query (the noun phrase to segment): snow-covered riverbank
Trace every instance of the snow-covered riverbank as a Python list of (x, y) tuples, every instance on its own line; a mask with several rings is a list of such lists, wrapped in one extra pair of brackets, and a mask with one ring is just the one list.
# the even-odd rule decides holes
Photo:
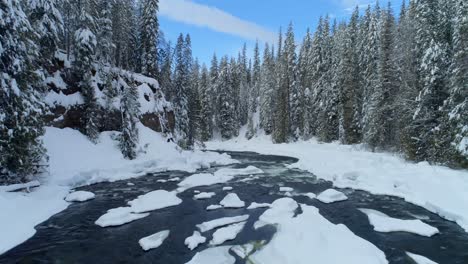
[(321, 144), (313, 140), (288, 144), (273, 144), (269, 137), (263, 136), (248, 140), (241, 138), (226, 141), (213, 141), (207, 143), (207, 149), (216, 150), (243, 151), (251, 151), (263, 154), (283, 155), (298, 158), (298, 162), (290, 167), (306, 170), (325, 180), (332, 181), (336, 187), (363, 190), (379, 195), (390, 195), (400, 197), (411, 203), (421, 206), (435, 213), (448, 220), (455, 221), (468, 232), (468, 174), (467, 170), (455, 170), (440, 166), (432, 166), (425, 162), (416, 164), (408, 162), (395, 155), (384, 153), (374, 153), (364, 150), (359, 146), (348, 146), (336, 144)]

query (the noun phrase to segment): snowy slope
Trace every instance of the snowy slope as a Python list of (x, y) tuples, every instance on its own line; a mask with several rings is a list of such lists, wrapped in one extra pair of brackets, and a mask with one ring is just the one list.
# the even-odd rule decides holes
[(272, 144), (271, 137), (263, 136), (249, 140), (239, 138), (224, 142), (220, 141), (207, 142), (207, 149), (214, 149), (238, 151), (252, 151), (267, 154), (285, 155), (298, 158), (299, 162), (290, 167), (297, 168), (309, 171), (322, 179), (332, 181), (337, 188), (350, 188), (368, 191), (378, 195), (390, 195), (400, 197), (411, 203), (421, 206), (441, 216), (448, 220), (455, 221), (468, 232), (468, 180), (468, 170), (454, 170), (440, 166), (432, 166), (425, 162), (416, 164), (408, 162), (395, 155), (384, 153), (374, 153), (364, 150), (358, 146), (348, 146), (335, 143), (329, 144), (321, 144), (314, 140), (285, 144)]

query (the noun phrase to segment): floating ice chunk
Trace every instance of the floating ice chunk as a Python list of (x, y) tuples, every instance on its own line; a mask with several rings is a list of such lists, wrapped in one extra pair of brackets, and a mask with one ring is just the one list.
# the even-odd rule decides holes
[(231, 246), (221, 246), (223, 247), (219, 247), (209, 248), (200, 252), (199, 252), (188, 262), (185, 264), (234, 264), (235, 262), (235, 258), (229, 254), (229, 249), (230, 251)]
[(159, 183), (167, 183), (168, 181), (169, 180), (161, 179), (156, 181)]
[(199, 200), (207, 199), (211, 198), (217, 194), (213, 192), (204, 192), (194, 195), (194, 199)]
[(182, 180), (179, 178), (181, 177), (176, 177), (168, 179), (169, 182), (174, 182)]
[(128, 202), (132, 209), (134, 213), (142, 213), (160, 209), (177, 205), (183, 202), (181, 199), (177, 197), (175, 192), (170, 192), (163, 190), (158, 190), (142, 195), (138, 196), (138, 198)]
[(255, 249), (254, 245), (252, 244), (246, 244), (244, 245), (237, 245), (232, 247), (231, 250), (242, 259), (246, 259)]
[(373, 226), (375, 231), (380, 232), (405, 232), (412, 233), (423, 236), (430, 237), (440, 232), (438, 229), (427, 224), (418, 219), (416, 220), (404, 220), (390, 217), (378, 211), (369, 209), (358, 209), (367, 215), (369, 219), (370, 224)]
[(246, 223), (247, 222), (242, 222), (234, 224), (218, 229), (213, 235), (213, 239), (210, 241), (210, 245), (220, 245), (229, 240), (232, 240), (236, 238), (238, 234), (242, 231)]
[(131, 182), (128, 182), (127, 185), (130, 186), (135, 186), (135, 184)]
[(280, 191), (283, 192), (290, 192), (294, 191), (294, 189), (290, 187), (280, 187)]
[(260, 203), (252, 202), (250, 206), (247, 207), (247, 209), (253, 209), (262, 208), (266, 208), (271, 206), (271, 204), (267, 203)]
[(193, 235), (189, 237), (186, 238), (184, 242), (185, 244), (190, 250), (194, 250), (197, 246), (206, 242), (206, 238), (201, 235), (198, 231), (194, 231)]
[(201, 193), (199, 190), (194, 190), (194, 193), (198, 194)]
[(203, 173), (199, 174), (195, 174), (190, 176), (186, 178), (182, 181), (178, 183), (179, 189), (179, 191), (183, 191), (190, 188), (202, 186), (207, 186), (227, 182), (234, 178), (232, 177), (234, 176), (223, 176), (215, 175), (208, 173)]
[(318, 200), (324, 203), (330, 204), (331, 203), (343, 201), (347, 200), (348, 198), (345, 194), (336, 190), (332, 189), (329, 189), (319, 194), (317, 197)]
[(276, 224), (282, 220), (286, 218), (292, 218), (296, 210), (299, 206), (296, 201), (290, 198), (282, 198), (275, 201), (271, 204), (271, 208), (266, 211), (260, 216), (258, 221), (254, 223), (254, 228), (257, 229), (266, 225), (271, 224)]
[(205, 232), (213, 229), (231, 224), (237, 223), (245, 221), (249, 218), (249, 215), (243, 215), (239, 216), (231, 217), (226, 217), (217, 219), (202, 223), (203, 224), (198, 224), (197, 227), (201, 232)]
[(149, 213), (139, 214), (134, 214), (132, 208), (128, 207), (118, 207), (120, 208), (116, 208), (108, 210), (106, 214), (102, 215), (100, 218), (95, 221), (95, 224), (102, 227), (117, 226), (123, 225), (142, 218), (146, 217), (150, 214)]
[(405, 253), (410, 257), (410, 258), (416, 262), (416, 264), (439, 264), (425, 257), (408, 252)]
[(85, 191), (75, 191), (77, 192), (73, 192), (67, 195), (65, 199), (68, 202), (84, 202), (95, 198), (95, 194), (91, 192)]
[(226, 195), (226, 197), (219, 203), (225, 208), (241, 208), (245, 206), (245, 202), (241, 200), (240, 199), (235, 193), (230, 193)]
[(313, 193), (310, 192), (303, 195), (306, 196), (310, 198), (310, 199), (314, 199), (317, 198), (317, 195)]
[(220, 205), (211, 205), (207, 207), (206, 210), (210, 211), (215, 210), (222, 208), (224, 207)]
[(253, 263), (264, 263), (311, 264), (311, 256), (314, 263), (348, 263), (359, 264), (363, 263), (382, 264), (388, 263), (383, 252), (374, 245), (352, 233), (347, 227), (341, 224), (335, 225), (319, 214), (319, 210), (313, 206), (301, 205), (302, 213), (296, 216), (293, 213), (298, 206), (296, 202), (289, 198), (283, 198), (274, 202), (271, 209), (267, 210), (261, 217), (264, 222), (277, 225), (277, 232), (270, 242), (260, 250), (249, 256), (249, 260)]
[(145, 237), (139, 240), (139, 243), (143, 250), (148, 251), (148, 250), (157, 248), (162, 245), (165, 239), (169, 236), (170, 232), (169, 230), (165, 230), (163, 231), (162, 231), (147, 237)]
[(233, 187), (226, 186), (225, 188), (224, 186), (222, 190), (225, 191), (232, 191), (233, 189)]

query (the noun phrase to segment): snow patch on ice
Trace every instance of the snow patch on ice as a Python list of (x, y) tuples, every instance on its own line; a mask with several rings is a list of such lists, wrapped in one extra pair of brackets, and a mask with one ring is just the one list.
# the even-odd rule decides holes
[(234, 240), (237, 236), (243, 229), (246, 223), (247, 222), (242, 222), (234, 224), (233, 224), (219, 229), (215, 231), (213, 235), (213, 239), (210, 241), (210, 245), (214, 245), (214, 246), (223, 244), (225, 242), (230, 240)]
[(149, 213), (137, 214), (133, 212), (132, 208), (128, 207), (120, 207), (112, 209), (111, 209), (107, 211), (107, 213), (103, 215), (95, 221), (95, 224), (101, 227), (120, 226), (148, 216), (149, 216)]
[(416, 220), (404, 220), (391, 217), (381, 212), (375, 210), (367, 209), (358, 209), (362, 212), (367, 215), (370, 223), (374, 228), (375, 231), (380, 232), (406, 232), (428, 237), (430, 237), (440, 232), (438, 229), (427, 224), (418, 219)]
[(229, 249), (230, 251), (231, 246), (221, 246), (223, 247), (219, 247), (209, 248), (200, 252), (196, 253), (196, 255), (188, 262), (185, 264), (234, 264), (235, 262), (235, 258), (229, 254)]
[(225, 198), (219, 203), (225, 208), (241, 208), (245, 206), (245, 202), (240, 199), (237, 194), (233, 193), (230, 193), (225, 196)]
[(204, 192), (194, 195), (194, 199), (199, 200), (209, 199), (216, 195), (216, 193), (212, 192)]
[(84, 202), (95, 198), (95, 194), (91, 192), (85, 191), (77, 191), (69, 194), (65, 197), (65, 200), (68, 202)]
[(252, 202), (247, 208), (247, 209), (251, 210), (249, 209), (265, 208), (271, 207), (271, 204), (267, 203), (260, 203)]
[(148, 250), (157, 248), (162, 245), (165, 239), (169, 236), (170, 232), (169, 230), (166, 230), (162, 231), (147, 237), (145, 237), (139, 240), (139, 244), (142, 248), (143, 250), (148, 251)]
[(211, 205), (207, 207), (206, 210), (210, 211), (220, 209), (224, 207), (220, 205)]
[(202, 232), (206, 232), (213, 229), (231, 224), (237, 223), (245, 221), (249, 218), (249, 215), (240, 215), (242, 216), (228, 217), (227, 217), (216, 219), (206, 222), (197, 225), (197, 228)]
[(170, 192), (163, 190), (157, 190), (146, 194), (138, 196), (139, 197), (127, 203), (131, 206), (132, 212), (137, 213), (143, 213), (160, 209), (177, 205), (182, 203), (182, 199), (178, 198), (175, 192)]
[(187, 247), (191, 250), (193, 250), (201, 244), (205, 243), (207, 239), (200, 234), (200, 232), (196, 231), (194, 231), (193, 235), (189, 237), (186, 238), (184, 242)]
[(344, 201), (348, 199), (348, 197), (344, 194), (343, 193), (333, 189), (329, 189), (319, 194), (316, 198), (320, 201), (328, 204), (336, 202)]

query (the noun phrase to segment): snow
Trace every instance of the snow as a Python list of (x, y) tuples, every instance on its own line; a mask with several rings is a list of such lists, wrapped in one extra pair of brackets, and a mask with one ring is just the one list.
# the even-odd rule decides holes
[(267, 210), (260, 218), (265, 224), (272, 224), (277, 225), (277, 232), (269, 243), (257, 252), (250, 256), (251, 263), (264, 264), (278, 263), (285, 264), (309, 264), (312, 258), (314, 263), (342, 263), (357, 264), (366, 263), (381, 264), (388, 263), (383, 252), (367, 241), (357, 236), (353, 233), (345, 226), (341, 224), (336, 225), (330, 222), (320, 214), (318, 209), (312, 206), (301, 205), (302, 213), (294, 217), (293, 211), (300, 206), (295, 201), (290, 198), (283, 198), (276, 201), (272, 204), (272, 208)]
[(304, 196), (306, 196), (310, 198), (311, 199), (316, 199), (317, 197), (317, 195), (313, 193), (309, 193), (311, 192), (304, 194)]
[(55, 87), (60, 89), (63, 90), (67, 89), (67, 85), (66, 84), (62, 78), (60, 72), (61, 71), (56, 71), (53, 76), (49, 77), (46, 78), (45, 81), (46, 84), (53, 84)]
[(204, 192), (194, 195), (194, 199), (199, 200), (207, 199), (211, 198), (217, 194), (213, 192)]
[(224, 186), (222, 190), (225, 191), (232, 191), (233, 189), (233, 187), (226, 186), (225, 188)]
[(190, 176), (186, 178), (177, 185), (181, 188), (179, 188), (179, 191), (183, 191), (190, 188), (202, 186), (207, 186), (222, 183), (229, 181), (233, 179), (233, 176), (218, 176), (208, 173), (201, 173), (199, 174), (195, 174)]
[(120, 207), (108, 210), (106, 214), (102, 215), (100, 218), (95, 221), (95, 224), (101, 227), (120, 226), (148, 216), (149, 216), (149, 213), (137, 214), (133, 212), (132, 208), (128, 207)]
[(95, 198), (95, 194), (91, 192), (85, 191), (77, 191), (69, 194), (65, 197), (65, 200), (68, 202), (84, 202)]
[(165, 190), (157, 190), (146, 194), (138, 196), (138, 198), (127, 203), (131, 206), (132, 212), (137, 213), (143, 213), (160, 209), (177, 205), (182, 203), (182, 199), (178, 198), (175, 192), (169, 192)]
[(260, 203), (252, 202), (250, 206), (247, 207), (247, 209), (251, 209), (264, 208), (271, 207), (271, 204), (267, 203)]
[(234, 224), (233, 224), (219, 229), (215, 231), (213, 235), (213, 239), (210, 241), (210, 245), (215, 246), (220, 245), (227, 241), (235, 239), (237, 236), (243, 229), (246, 223), (247, 222), (242, 222)]
[(42, 222), (46, 221), (51, 216), (67, 208), (69, 204), (63, 199), (69, 193), (69, 188), (61, 186), (43, 186), (33, 189), (29, 193), (21, 192), (9, 192), (0, 189), (0, 209), (1, 213), (0, 222), (0, 254), (4, 253), (19, 244), (22, 243), (34, 235), (36, 231), (34, 227)]
[(213, 229), (231, 224), (237, 223), (245, 221), (249, 218), (249, 215), (240, 215), (242, 216), (228, 217), (227, 217), (216, 219), (206, 222), (197, 225), (197, 228), (202, 232), (206, 232)]
[(260, 136), (250, 140), (241, 137), (228, 141), (215, 141), (206, 143), (207, 149), (238, 151), (254, 151), (262, 154), (283, 155), (297, 158), (300, 160), (289, 167), (308, 171), (321, 179), (330, 181), (338, 188), (349, 188), (367, 191), (376, 195), (388, 195), (400, 197), (411, 203), (425, 208), (448, 220), (455, 221), (468, 232), (468, 175), (468, 170), (455, 170), (441, 166), (434, 166), (425, 162), (419, 163), (412, 163), (406, 161), (398, 155), (386, 153), (376, 153), (369, 151), (358, 145), (341, 145), (337, 143), (324, 144), (312, 139), (312, 140), (286, 144), (273, 144), (270, 136)]
[(240, 199), (237, 194), (233, 193), (230, 193), (225, 196), (225, 198), (219, 203), (225, 208), (241, 208), (245, 206), (245, 202), (241, 200)]
[(0, 186), (0, 192), (12, 192), (24, 189), (29, 190), (32, 188), (37, 187), (38, 187), (41, 185), (39, 181), (29, 181), (31, 182), (16, 184), (8, 185), (4, 186)]
[(146, 237), (143, 238), (139, 240), (139, 244), (142, 248), (143, 250), (148, 251), (148, 250), (157, 248), (162, 245), (165, 239), (169, 236), (170, 232), (169, 230), (164, 230), (150, 236)]
[(231, 249), (234, 253), (242, 259), (246, 259), (255, 249), (254, 245), (252, 244), (248, 244), (244, 245), (241, 245), (233, 246)]
[(280, 192), (290, 192), (294, 191), (294, 189), (290, 187), (280, 187)]
[(408, 252), (405, 253), (417, 264), (439, 264), (435, 262), (423, 256), (422, 256)]
[(230, 251), (231, 246), (223, 246), (221, 247), (217, 247), (209, 248), (197, 253), (196, 254), (190, 261), (185, 264), (234, 264), (235, 262), (235, 258), (229, 254), (229, 249)]
[(210, 211), (220, 209), (224, 207), (220, 205), (211, 205), (207, 207), (206, 210)]
[(58, 105), (63, 107), (68, 108), (75, 105), (79, 105), (84, 103), (82, 95), (78, 92), (74, 93), (75, 94), (66, 95), (61, 92), (57, 93), (54, 91), (49, 91), (45, 97), (45, 102), (48, 106), (53, 107)]
[(248, 166), (248, 167), (241, 169), (228, 168), (224, 168), (220, 169), (214, 173), (215, 176), (222, 177), (250, 175), (260, 174), (264, 173), (262, 170), (254, 166)]
[(317, 199), (322, 202), (328, 204), (336, 202), (344, 201), (348, 199), (348, 197), (344, 194), (343, 193), (333, 189), (329, 189), (319, 194), (316, 198)]
[(205, 243), (207, 239), (200, 234), (200, 232), (196, 231), (195, 230), (192, 236), (186, 238), (184, 242), (187, 247), (191, 250), (193, 250), (198, 247), (198, 245)]
[(369, 219), (370, 223), (374, 228), (375, 231), (380, 232), (407, 232), (423, 236), (430, 237), (440, 232), (439, 230), (425, 223), (418, 219), (416, 220), (405, 220), (393, 218), (386, 215), (378, 211), (369, 209), (358, 209), (367, 215)]

